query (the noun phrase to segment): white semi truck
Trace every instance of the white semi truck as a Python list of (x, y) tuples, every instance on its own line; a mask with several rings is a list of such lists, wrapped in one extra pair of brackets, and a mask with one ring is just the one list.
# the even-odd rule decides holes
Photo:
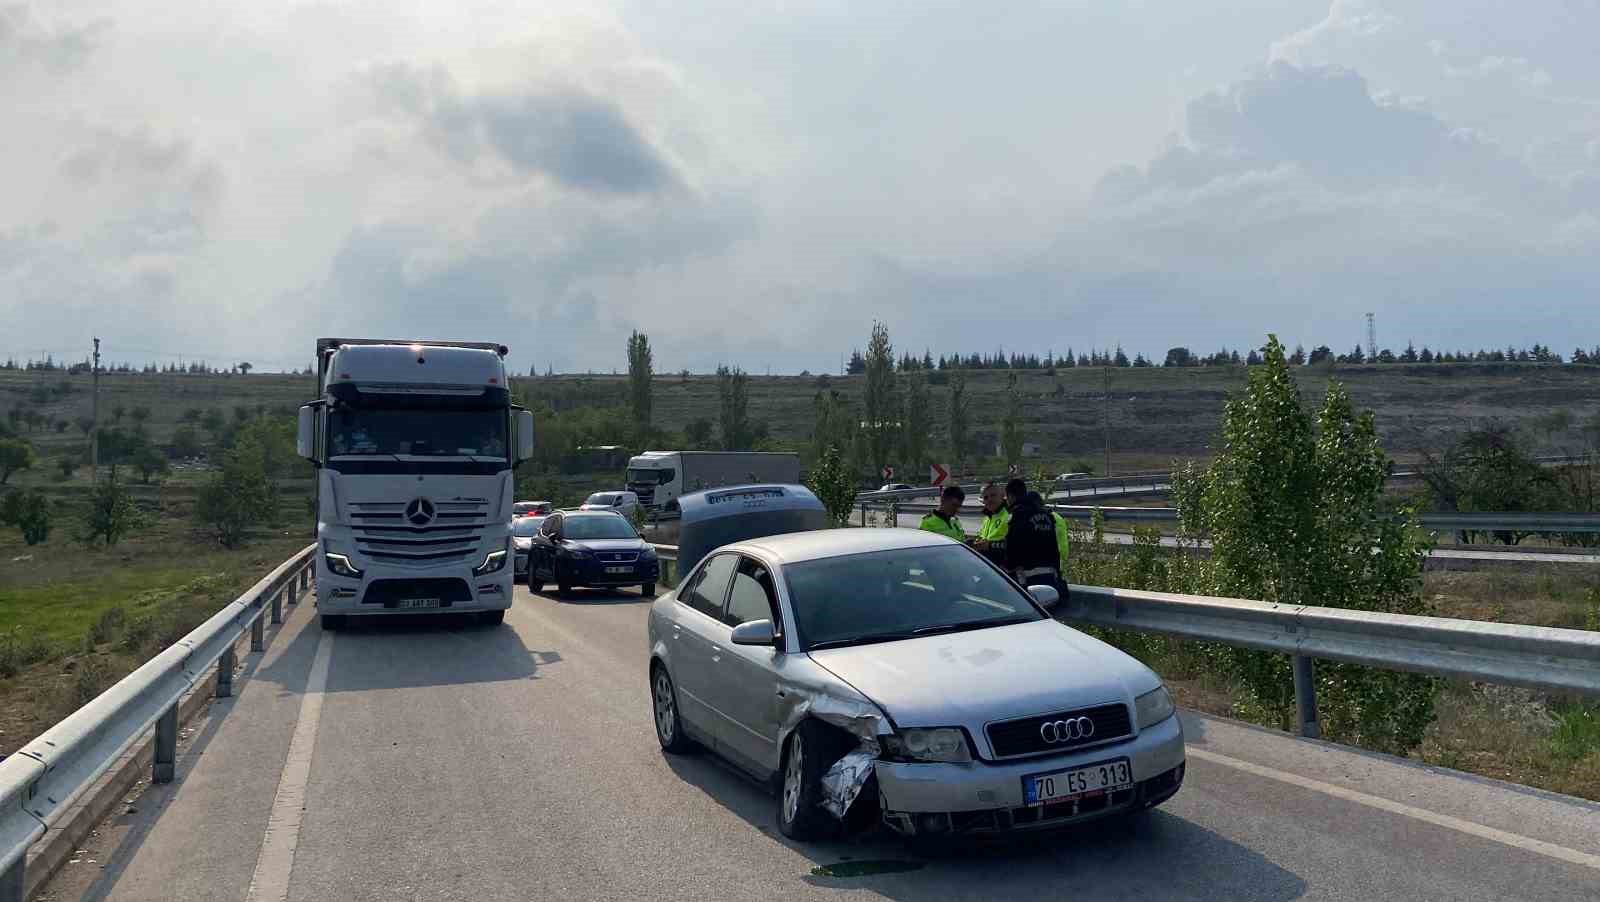
[(636, 493), (641, 506), (657, 511), (675, 510), (674, 501), (681, 495), (702, 490), (736, 485), (778, 483), (795, 484), (800, 481), (800, 457), (795, 453), (766, 452), (649, 451), (633, 457), (628, 462), (625, 480), (627, 490)]
[(336, 629), (347, 616), (404, 613), (474, 613), (491, 623), (501, 622), (512, 601), (514, 571), (511, 538), (514, 466), (533, 455), (532, 413), (512, 407), (504, 362), (506, 346), (488, 343), (324, 338), (317, 341), (319, 399), (299, 409), (298, 452), (317, 467), (317, 604), (323, 628)]

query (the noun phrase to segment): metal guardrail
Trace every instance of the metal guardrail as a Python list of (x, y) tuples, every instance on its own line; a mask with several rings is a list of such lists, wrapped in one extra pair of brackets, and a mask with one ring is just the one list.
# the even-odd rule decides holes
[(1394, 670), (1552, 691), (1600, 696), (1600, 632), (1268, 603), (1258, 601), (1071, 585), (1068, 600), (1055, 612), (1059, 619), (1103, 627), (1205, 640), (1292, 656), (1299, 728), (1302, 735), (1318, 736), (1313, 661), (1319, 658)]
[(249, 631), (252, 651), (264, 651), (264, 619), (281, 624), (283, 603), (294, 605), (309, 584), (316, 545), (307, 546), (190, 633), (0, 763), (0, 902), (23, 902), (27, 852), (116, 761), (154, 726), (152, 783), (169, 783), (175, 776), (178, 704), (187, 691), (203, 682), (211, 665), (216, 665), (216, 697), (231, 697), (236, 658), (235, 644)]

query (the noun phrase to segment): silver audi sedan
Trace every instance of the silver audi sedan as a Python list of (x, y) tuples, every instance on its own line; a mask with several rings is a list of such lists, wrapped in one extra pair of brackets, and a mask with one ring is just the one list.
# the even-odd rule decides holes
[(921, 837), (1055, 827), (1154, 807), (1179, 791), (1186, 761), (1182, 726), (1158, 675), (1128, 655), (1051, 618), (1058, 593), (1047, 586), (1025, 590), (963, 544), (928, 532), (903, 529), (837, 529), (787, 534), (730, 544), (706, 556), (678, 585), (653, 603), (648, 622), (651, 694), (658, 742), (670, 754), (706, 747), (776, 789), (780, 829), (793, 839), (818, 839), (833, 832), (855, 804), (876, 805), (884, 825), (906, 836)]

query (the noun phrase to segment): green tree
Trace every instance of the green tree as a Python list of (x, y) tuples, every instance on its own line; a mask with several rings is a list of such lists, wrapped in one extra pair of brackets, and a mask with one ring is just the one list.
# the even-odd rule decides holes
[(700, 450), (707, 450), (713, 438), (715, 427), (710, 420), (702, 417), (691, 421), (685, 428), (685, 438), (691, 449)]
[(21, 531), (25, 544), (31, 546), (39, 544), (48, 538), (51, 528), (51, 510), (47, 498), (40, 492), (13, 491), (0, 499), (0, 524), (17, 526)]
[(966, 393), (967, 388), (966, 377), (962, 369), (957, 368), (952, 371), (949, 378), (950, 396), (947, 414), (950, 448), (953, 458), (952, 462), (958, 472), (963, 470), (967, 454), (970, 450), (970, 401)]
[(126, 488), (112, 481), (97, 485), (90, 496), (88, 506), (82, 519), (78, 536), (79, 540), (88, 545), (103, 544), (108, 547), (115, 545), (131, 532), (144, 524), (145, 518)]
[(211, 409), (202, 414), (199, 425), (210, 435), (213, 444), (221, 444), (227, 429), (227, 421), (223, 414), (217, 409)]
[(152, 414), (151, 408), (147, 406), (136, 406), (130, 411), (130, 415), (135, 425), (135, 429), (142, 432), (146, 427), (148, 422), (151, 418)]
[(913, 474), (927, 471), (929, 467), (928, 449), (931, 430), (931, 402), (926, 376), (919, 372), (908, 377), (906, 389), (902, 460), (906, 466), (913, 468)]
[(244, 543), (251, 525), (272, 515), (276, 509), (276, 490), (265, 465), (270, 453), (258, 447), (255, 437), (245, 436), (224, 456), (222, 465), (202, 487), (197, 498), (195, 515), (200, 524), (211, 532), (223, 548), (236, 548)]
[[(1246, 391), (1224, 405), (1220, 452), (1208, 468), (1180, 471), (1175, 477), (1175, 497), (1186, 534), (1211, 539), (1211, 559), (1198, 578), (1202, 592), (1283, 604), (1320, 606), (1396, 614), (1425, 614), (1429, 610), (1420, 592), (1427, 547), (1412, 509), (1402, 509), (1399, 516), (1384, 503), (1383, 488), (1392, 463), (1380, 445), (1372, 412), (1356, 413), (1344, 387), (1332, 382), (1315, 421), (1303, 408), (1283, 348), (1275, 336), (1269, 336), (1262, 366), (1249, 369)], [(1429, 678), (1319, 660), (1316, 673), (1324, 730), (1331, 737), (1401, 754), (1417, 745), (1432, 717), (1436, 682)], [(1219, 648), (1217, 654), (1231, 676), (1247, 689), (1257, 710), (1287, 727), (1294, 707), (1292, 674), (1287, 657), (1244, 649)]]
[(120, 423), (127, 413), (126, 405), (118, 404), (113, 407), (112, 412), (113, 423)]
[(248, 375), (253, 368), (252, 364), (248, 362), (242, 362), (237, 365), (237, 367), (242, 374)]
[(879, 471), (890, 464), (901, 430), (901, 414), (896, 382), (895, 361), (887, 327), (882, 322), (874, 322), (866, 354), (866, 383), (863, 397), (866, 438), (870, 465), (874, 471)]
[(637, 441), (647, 445), (651, 427), (652, 401), (653, 356), (648, 337), (643, 333), (634, 330), (628, 341), (627, 350), (629, 373), (629, 399)]
[(830, 445), (823, 452), (808, 474), (807, 486), (823, 504), (834, 524), (841, 527), (846, 525), (853, 508), (856, 494), (856, 479), (844, 462), (839, 448)]
[(20, 439), (0, 439), (0, 485), (4, 485), (14, 473), (32, 468), (35, 461), (35, 455), (32, 446)]
[(180, 426), (174, 431), (170, 447), (170, 451), (173, 456), (180, 459), (196, 458), (203, 454), (204, 448), (197, 432), (193, 426), (185, 424)]
[(180, 419), (180, 422), (193, 425), (199, 425), (204, 417), (204, 412), (201, 408), (195, 407), (190, 407), (185, 410)]
[[(1484, 512), (1514, 512), (1570, 509), (1556, 472), (1541, 465), (1524, 439), (1503, 423), (1490, 425), (1466, 432), (1438, 453), (1425, 442), (1418, 449), (1424, 464), (1420, 472), (1431, 493), (1434, 506), (1443, 511)], [(1531, 534), (1519, 531), (1498, 531), (1491, 534), (1495, 540), (1508, 545), (1515, 545)], [(1469, 542), (1479, 534), (1465, 530), (1460, 537)]]
[(1006, 402), (1001, 424), (1001, 444), (1003, 455), (1008, 467), (1018, 466), (1022, 456), (1023, 444), (1022, 405), (1016, 372), (1008, 372), (1007, 377)]
[(724, 451), (748, 450), (753, 440), (748, 413), (747, 376), (738, 366), (730, 368), (724, 365), (717, 369), (720, 409), (720, 430)]
[(160, 450), (148, 443), (143, 443), (134, 454), (131, 462), (134, 468), (139, 472), (142, 484), (148, 485), (156, 478), (164, 475), (170, 470), (166, 457)]

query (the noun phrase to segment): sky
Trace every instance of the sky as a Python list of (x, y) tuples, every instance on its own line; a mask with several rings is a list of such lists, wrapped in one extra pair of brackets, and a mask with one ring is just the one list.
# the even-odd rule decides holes
[(1120, 346), (1160, 358), (1170, 346), (1252, 348), (1274, 332), (1287, 342), (1348, 348), (1365, 339), (1365, 312), (1375, 313), (1380, 346), (1600, 345), (1600, 53), (1600, 0), (1331, 0), (1064, 0), (1008, 3), (551, 0), (289, 0), (285, 2), (80, 0), (0, 3), (0, 356), (81, 359), (97, 335), (110, 361), (251, 361), (261, 370), (305, 366), (318, 336), (496, 340), (508, 345), (517, 371), (625, 370), (625, 339), (635, 328), (651, 336), (657, 370), (833, 371), (881, 319), (901, 350), (1038, 352)]

